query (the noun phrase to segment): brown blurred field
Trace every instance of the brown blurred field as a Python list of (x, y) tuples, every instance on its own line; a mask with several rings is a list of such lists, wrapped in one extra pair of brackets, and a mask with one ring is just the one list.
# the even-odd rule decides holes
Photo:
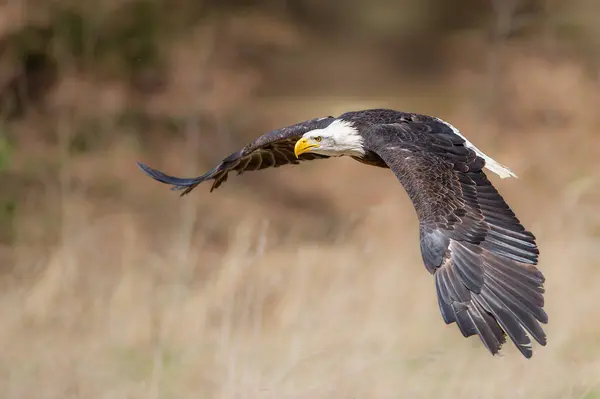
[[(0, 398), (514, 398), (600, 398), (600, 79), (599, 4), (591, 0), (514, 2), (438, 1), (351, 1), (344, 7), (332, 2), (157, 2), (113, 0), (89, 9), (78, 2), (15, 2), (0, 6), (0, 103), (0, 173), (4, 182), (0, 200)], [(500, 357), (491, 357), (477, 337), (463, 338), (455, 325), (445, 326), (439, 312), (432, 278), (421, 263), (416, 215), (402, 187), (390, 172), (345, 159), (324, 161), (233, 177), (215, 193), (202, 186), (183, 199), (137, 170), (136, 159), (177, 175), (197, 175), (263, 132), (312, 117), (371, 107), (387, 107), (436, 115), (450, 121), (487, 154), (514, 169), (520, 179), (490, 178), (527, 228), (536, 234), (541, 253), (539, 266), (546, 276), (547, 347), (535, 346), (533, 359), (526, 360), (508, 343)]]

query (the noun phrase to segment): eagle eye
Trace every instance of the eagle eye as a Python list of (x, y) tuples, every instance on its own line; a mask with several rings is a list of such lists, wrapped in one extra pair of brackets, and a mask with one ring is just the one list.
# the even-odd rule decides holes
[(315, 136), (314, 139), (314, 141), (319, 142), (323, 141), (322, 140), (322, 137), (320, 136)]

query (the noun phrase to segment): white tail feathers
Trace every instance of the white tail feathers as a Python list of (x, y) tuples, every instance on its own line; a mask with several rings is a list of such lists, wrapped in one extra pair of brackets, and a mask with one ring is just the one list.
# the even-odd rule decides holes
[(495, 173), (502, 179), (511, 177), (518, 178), (518, 176), (507, 167), (501, 164), (484, 154), (475, 147), (471, 145), (470, 147), (480, 156), (485, 159), (485, 168), (486, 168)]
[(465, 137), (460, 133), (460, 131), (449, 123), (443, 120), (438, 118), (438, 120), (446, 125), (453, 130), (453, 132), (465, 140), (465, 146), (471, 149), (476, 152), (476, 154), (485, 160), (485, 168), (498, 175), (502, 179), (511, 177), (518, 178), (518, 176), (507, 167), (501, 164), (485, 154), (481, 151), (474, 145)]

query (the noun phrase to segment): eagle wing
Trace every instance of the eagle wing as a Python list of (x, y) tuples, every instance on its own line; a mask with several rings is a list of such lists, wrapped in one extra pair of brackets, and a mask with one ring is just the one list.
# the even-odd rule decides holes
[(420, 243), (423, 261), (428, 271), (434, 275), (437, 297), (442, 317), (447, 324), (455, 322), (465, 338), (477, 334), (491, 353), (496, 354), (505, 342), (507, 334), (526, 358), (532, 357), (531, 341), (526, 331), (542, 345), (546, 345), (546, 336), (540, 324), (548, 321), (544, 307), (544, 276), (536, 267), (539, 252), (533, 234), (525, 229), (507, 204), (482, 171), (485, 161), (472, 150), (464, 146), (465, 140), (451, 131), (445, 124), (433, 121), (419, 122), (414, 121), (381, 125), (373, 136), (378, 140), (373, 149), (395, 174), (411, 198), (420, 222)]
[(226, 157), (215, 167), (203, 175), (197, 177), (187, 178), (175, 177), (138, 162), (138, 166), (147, 174), (154, 179), (160, 182), (171, 185), (173, 190), (183, 190), (181, 196), (188, 193), (201, 183), (208, 180), (214, 180), (211, 188), (211, 192), (227, 180), (229, 172), (236, 171), (238, 175), (248, 171), (255, 171), (270, 167), (277, 167), (288, 164), (297, 164), (301, 161), (328, 158), (328, 156), (312, 153), (301, 154), (297, 159), (294, 153), (294, 144), (304, 134), (312, 130), (325, 128), (334, 121), (335, 117), (324, 117), (309, 120), (264, 134), (240, 150), (233, 153)]

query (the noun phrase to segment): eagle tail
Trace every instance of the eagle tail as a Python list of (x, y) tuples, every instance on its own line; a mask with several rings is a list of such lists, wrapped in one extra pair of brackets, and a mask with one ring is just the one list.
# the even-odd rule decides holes
[(435, 118), (440, 122), (447, 126), (458, 136), (464, 140), (465, 147), (472, 149), (477, 155), (485, 160), (485, 168), (496, 174), (503, 179), (512, 177), (517, 178), (519, 177), (516, 174), (506, 166), (496, 161), (484, 153), (479, 149), (472, 143), (455, 127), (451, 124), (439, 118)]
[(485, 161), (485, 166), (486, 168), (499, 176), (503, 179), (512, 177), (517, 178), (517, 176), (512, 170), (479, 151), (478, 153)]

